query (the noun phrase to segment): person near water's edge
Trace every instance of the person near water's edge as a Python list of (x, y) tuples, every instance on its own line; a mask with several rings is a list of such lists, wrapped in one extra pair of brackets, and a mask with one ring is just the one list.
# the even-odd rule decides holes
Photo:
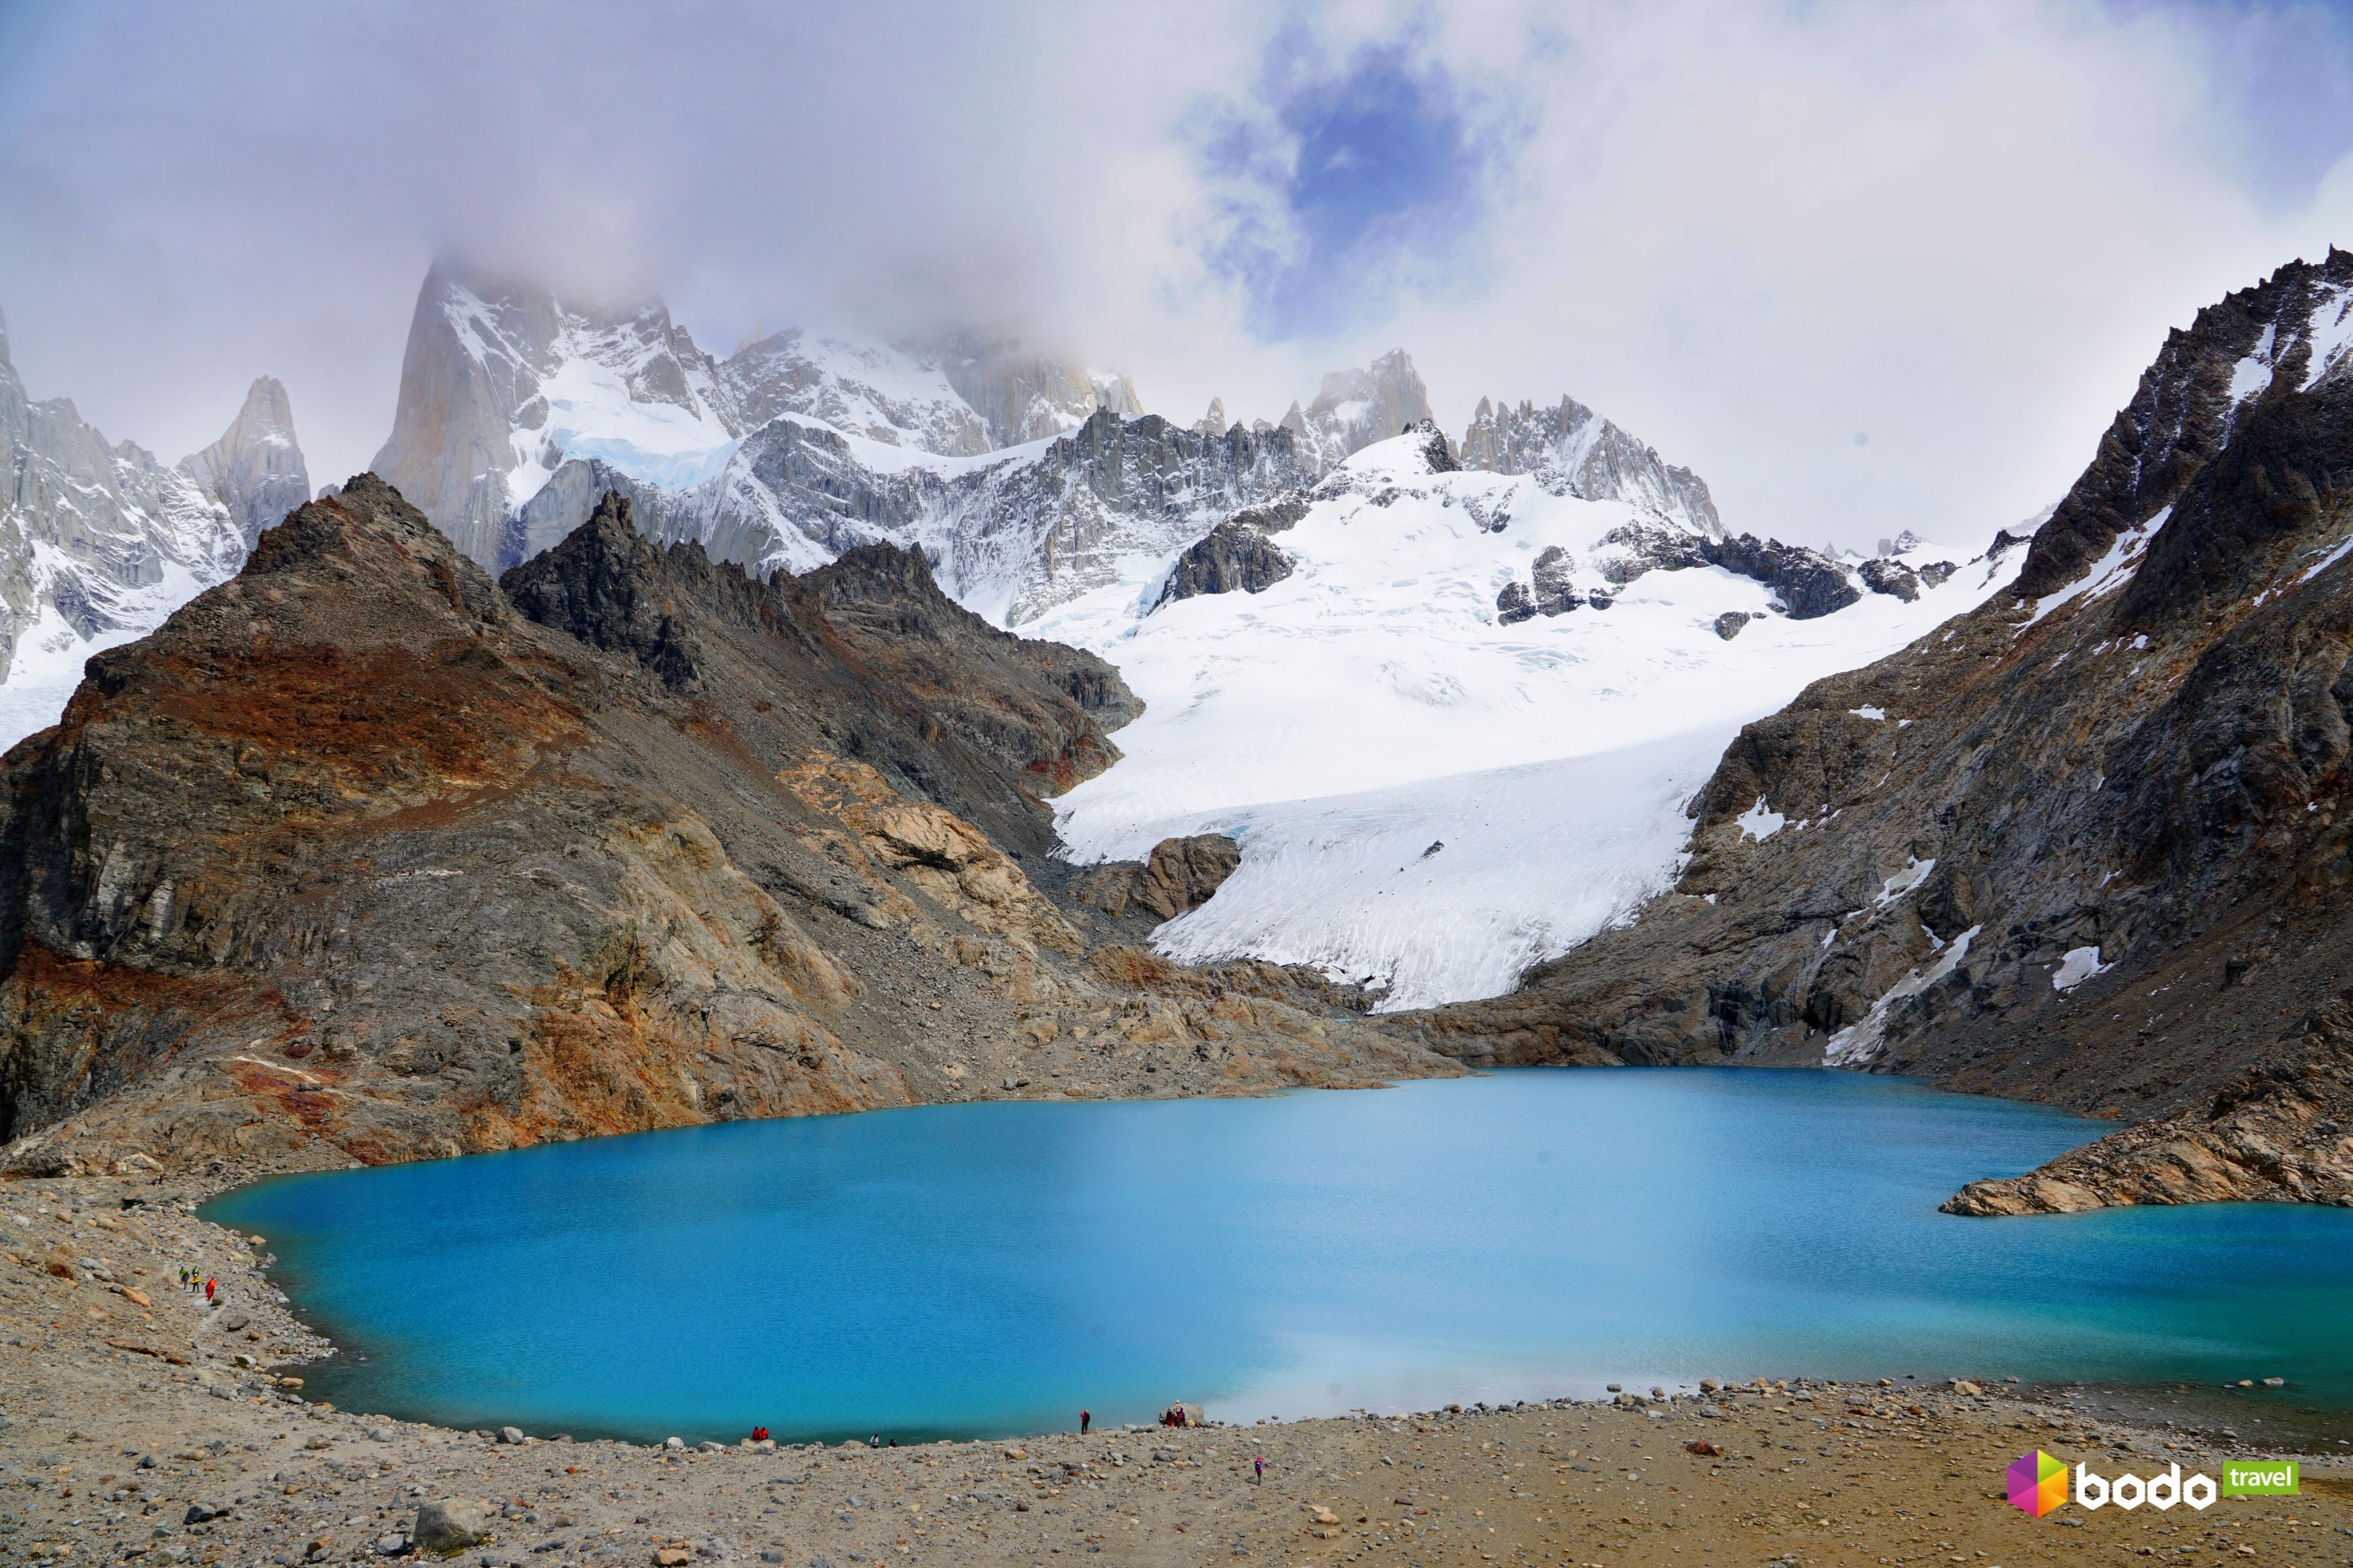
[(1266, 1466), (1266, 1460), (1262, 1453), (1253, 1458), (1254, 1484), (1263, 1485), (1263, 1475)]
[(1080, 1431), (1082, 1436), (1089, 1433), (1091, 1423), (1091, 1412), (1082, 1408), (1080, 1416)]

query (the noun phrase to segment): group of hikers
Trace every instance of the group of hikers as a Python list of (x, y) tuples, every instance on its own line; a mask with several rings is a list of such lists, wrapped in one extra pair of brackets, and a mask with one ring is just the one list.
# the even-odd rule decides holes
[[(1196, 1425), (1186, 1405), (1181, 1402), (1166, 1408), (1157, 1418), (1157, 1425), (1166, 1427), (1184, 1427)], [(1090, 1433), (1092, 1421), (1091, 1410), (1081, 1409), (1079, 1432), (1083, 1436)]]
[[(1180, 1402), (1166, 1408), (1158, 1417), (1158, 1425), (1164, 1427), (1185, 1427), (1196, 1425), (1187, 1406)], [(1267, 1461), (1261, 1453), (1252, 1459), (1254, 1483), (1262, 1485)], [(1082, 1408), (1080, 1413), (1080, 1433), (1083, 1436), (1091, 1433), (1092, 1411)], [(754, 1443), (770, 1439), (770, 1430), (762, 1425), (751, 1428), (751, 1439)], [(878, 1448), (886, 1447), (886, 1440), (879, 1435), (871, 1435), (867, 1441), (868, 1447)], [(887, 1440), (887, 1447), (897, 1447), (897, 1439), (893, 1436)], [(189, 1279), (187, 1270), (183, 1270), (183, 1283)], [(208, 1298), (212, 1281), (206, 1281)]]
[(214, 1300), (217, 1287), (216, 1277), (201, 1276), (201, 1271), (182, 1268), (179, 1271), (181, 1288), (185, 1290), (195, 1289), (200, 1283), (208, 1305)]

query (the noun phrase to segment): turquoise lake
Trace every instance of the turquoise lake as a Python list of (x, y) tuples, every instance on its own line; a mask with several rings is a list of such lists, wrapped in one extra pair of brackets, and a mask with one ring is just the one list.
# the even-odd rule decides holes
[(281, 1287), (348, 1353), (306, 1371), (309, 1394), (347, 1408), (470, 1426), (512, 1423), (541, 1434), (732, 1439), (762, 1424), (781, 1439), (987, 1436), (1072, 1426), (1082, 1405), (1101, 1423), (1142, 1422), (1180, 1398), (1229, 1420), (1552, 1396), (1712, 1377), (1956, 1375), (2149, 1383), (2286, 1376), (2298, 1404), (2353, 1406), (2353, 1212), (2230, 1205), (2000, 1220), (1947, 1217), (1935, 1206), (1966, 1180), (2020, 1172), (2109, 1129), (2048, 1110), (1851, 1073), (1541, 1068), (1369, 1091), (1208, 1100), (978, 1104), (702, 1128), (262, 1184), (208, 1205), (206, 1216), (267, 1237)]

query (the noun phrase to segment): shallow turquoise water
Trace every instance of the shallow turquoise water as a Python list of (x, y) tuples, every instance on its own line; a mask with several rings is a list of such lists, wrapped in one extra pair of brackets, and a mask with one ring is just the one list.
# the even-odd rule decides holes
[(758, 1423), (783, 1437), (979, 1436), (1070, 1426), (1083, 1405), (1102, 1422), (1143, 1421), (1180, 1397), (1229, 1419), (1535, 1397), (1706, 1376), (1981, 1374), (2148, 1382), (2285, 1375), (2302, 1402), (2353, 1406), (2353, 1212), (2247, 1205), (1989, 1221), (1939, 1215), (1934, 1206), (1967, 1179), (2019, 1172), (2108, 1129), (2042, 1110), (1841, 1072), (1528, 1070), (1375, 1091), (1191, 1101), (985, 1104), (719, 1126), (264, 1184), (214, 1202), (206, 1215), (267, 1237), (299, 1309), (357, 1354), (311, 1371), (309, 1392), (355, 1410), (579, 1435), (734, 1436)]

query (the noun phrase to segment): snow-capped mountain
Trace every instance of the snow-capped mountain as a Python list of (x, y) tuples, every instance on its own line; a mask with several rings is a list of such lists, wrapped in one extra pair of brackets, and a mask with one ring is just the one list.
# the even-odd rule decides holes
[(662, 542), (696, 542), (717, 559), (744, 565), (754, 574), (814, 569), (858, 544), (882, 542), (923, 548), (944, 585), (963, 603), (1003, 626), (1020, 626), (1057, 603), (1159, 564), (1235, 511), (1303, 487), (1309, 478), (1290, 432), (1231, 429), (1211, 437), (1150, 416), (1128, 419), (1104, 409), (1065, 436), (974, 458), (937, 458), (903, 454), (793, 416), (773, 419), (735, 446), (718, 475), (681, 491), (637, 479), (602, 461), (567, 462), (523, 508), (515, 533), (525, 555), (551, 546), (580, 523), (608, 489), (630, 496), (639, 528)]
[(1508, 475), (1529, 474), (1548, 495), (1630, 501), (1659, 516), (1709, 534), (1722, 534), (1723, 527), (1704, 481), (1689, 469), (1666, 464), (1655, 450), (1571, 397), (1564, 396), (1556, 407), (1539, 408), (1525, 399), (1515, 407), (1481, 400), (1460, 446), (1462, 467)]
[(208, 498), (224, 507), (237, 528), (246, 549), (250, 550), (260, 531), (280, 522), (287, 514), (311, 499), (307, 468), (293, 426), (290, 401), (285, 387), (276, 378), (264, 376), (252, 383), (239, 414), (221, 438), (177, 465)]
[(30, 400), (9, 358), (5, 321), (0, 323), (0, 746), (54, 721), (92, 653), (149, 632), (188, 598), (237, 573), (255, 534), (308, 499), (308, 482), (284, 387), (267, 376), (254, 383), (237, 418), (215, 444), (169, 468), (129, 440), (112, 445), (65, 399)]
[[(560, 301), (543, 288), (488, 281), (438, 266), (427, 279), (412, 324), (395, 429), (375, 467), (481, 563), (504, 568), (552, 546), (586, 518), (607, 489), (628, 492), (641, 527), (664, 541), (691, 540), (755, 574), (811, 569), (860, 542), (921, 544), (958, 599), (1009, 626), (1166, 560), (1234, 512), (1309, 487), (1355, 452), (1430, 417), (1427, 387), (1402, 349), (1324, 377), (1316, 396), (1274, 423), (1229, 423), (1221, 401), (1190, 428), (1145, 416), (1129, 381), (1023, 353), (1018, 343), (949, 336), (918, 346), (790, 331), (756, 338), (723, 362), (700, 350), (658, 302), (619, 313)], [(1662, 522), (1721, 532), (1704, 483), (1573, 399), (1555, 409), (1482, 410), (1466, 440), (1473, 466), (1530, 476), (1549, 493), (1628, 501)]]
[(723, 361), (702, 350), (658, 301), (622, 311), (561, 300), (537, 285), (491, 280), (438, 265), (427, 275), (412, 320), (393, 433), (373, 465), (476, 560), (495, 571), (529, 554), (520, 512), (566, 461), (598, 461), (635, 479), (682, 491), (722, 473), (742, 439), (785, 416), (878, 447), (958, 458), (1051, 437), (1078, 426), (1099, 409), (1140, 414), (1138, 395), (1125, 378), (1024, 353), (1017, 341), (985, 342), (952, 337), (928, 346), (902, 346), (793, 331), (760, 338)]
[(1315, 398), (1303, 409), (1295, 401), (1278, 424), (1293, 434), (1319, 476), (1370, 444), (1397, 436), (1409, 426), (1431, 418), (1426, 388), (1408, 354), (1400, 349), (1385, 353), (1365, 367), (1331, 373), (1324, 376)]
[[(1167, 837), (1218, 831), (1240, 838), (1241, 867), (1208, 903), (1161, 929), (1163, 950), (1189, 962), (1248, 955), (1300, 963), (1384, 987), (1391, 1009), (1502, 994), (1526, 966), (1603, 931), (1672, 883), (1691, 829), (1683, 807), (1744, 722), (1771, 711), (1813, 680), (1899, 648), (2000, 589), (2025, 552), (1924, 545), (1854, 568), (1819, 554), (1663, 518), (1639, 500), (1584, 500), (1534, 475), (1461, 470), (1434, 426), (1361, 449), (1293, 505), (1235, 520), (1171, 568), (1145, 565), (1025, 625), (1025, 632), (1089, 647), (1117, 666), (1146, 708), (1119, 736), (1124, 760), (1057, 801), (1059, 827), (1073, 859), (1136, 858)], [(1226, 581), (1229, 591), (1167, 590), (1176, 579)]]

